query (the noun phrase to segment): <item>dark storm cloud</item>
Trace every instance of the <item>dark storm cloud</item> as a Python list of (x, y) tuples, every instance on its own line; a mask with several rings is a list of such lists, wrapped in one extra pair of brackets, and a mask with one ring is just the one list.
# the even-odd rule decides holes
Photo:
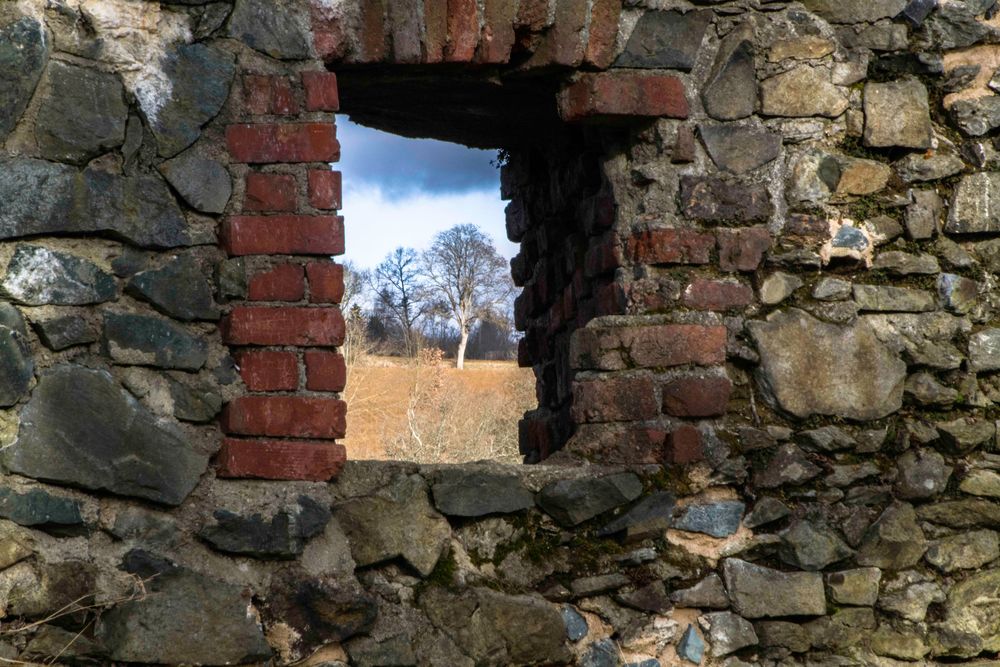
[(374, 130), (351, 123), (341, 116), (338, 120), (338, 137), (341, 143), (342, 159), (337, 168), (343, 172), (346, 185), (379, 185), (388, 198), (396, 198), (417, 193), (448, 194), (485, 190), (496, 190), (499, 197), (499, 171), (490, 162), (497, 157), (494, 151), (473, 150), (456, 144), (429, 140), (412, 140)]

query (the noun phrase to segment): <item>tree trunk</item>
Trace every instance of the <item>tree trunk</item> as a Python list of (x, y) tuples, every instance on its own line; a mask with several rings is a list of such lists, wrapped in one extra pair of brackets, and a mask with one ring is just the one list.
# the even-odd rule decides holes
[(457, 352), (456, 367), (460, 370), (464, 369), (464, 363), (465, 353), (469, 337), (469, 333), (467, 328), (463, 327), (461, 330), (461, 336)]

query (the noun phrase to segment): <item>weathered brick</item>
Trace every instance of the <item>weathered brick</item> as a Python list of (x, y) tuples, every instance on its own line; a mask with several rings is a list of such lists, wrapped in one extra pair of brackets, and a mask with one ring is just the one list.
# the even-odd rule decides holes
[(344, 237), (343, 218), (336, 216), (315, 216), (282, 215), (278, 216), (232, 216), (223, 223), (222, 234), (222, 245), (231, 256), (280, 254), (325, 255), (338, 255), (344, 253)]
[(510, 0), (486, 0), (484, 7), (484, 23), (477, 61), (490, 64), (508, 63), (515, 40), (515, 34), (513, 24), (518, 7), (518, 3)]
[(388, 24), (388, 29), (392, 51), (391, 61), (395, 64), (412, 64), (419, 63), (422, 58), (422, 45), (421, 38), (423, 30), (423, 19), (419, 0), (392, 0), (387, 4)]
[(339, 111), (339, 89), (336, 74), (332, 72), (318, 71), (310, 71), (301, 73), (301, 78), (305, 91), (306, 111), (317, 111), (334, 112)]
[(642, 421), (655, 418), (659, 412), (655, 394), (655, 386), (651, 377), (644, 375), (621, 377), (586, 379), (577, 379), (573, 385), (573, 403), (572, 412), (574, 420), (578, 422), (594, 423), (628, 421)]
[(290, 82), (287, 77), (282, 76), (262, 75), (249, 74), (244, 77), (244, 98), (246, 110), (250, 113), (256, 115), (293, 115), (299, 113), (299, 106)]
[(716, 280), (696, 279), (683, 292), (682, 301), (685, 306), (699, 310), (724, 311), (736, 308), (743, 308), (753, 302), (753, 291), (751, 287), (740, 283)]
[(688, 424), (683, 424), (667, 435), (667, 456), (668, 462), (682, 465), (700, 462), (704, 457), (704, 448), (701, 434), (697, 428)]
[(558, 100), (561, 118), (569, 122), (587, 119), (612, 119), (618, 117), (658, 117), (687, 118), (689, 113), (683, 82), (675, 76), (637, 72), (614, 71), (583, 74), (559, 93)]
[(251, 172), (246, 175), (246, 184), (244, 206), (244, 211), (286, 212), (295, 210), (297, 206), (297, 186), (294, 175), (286, 174)]
[(445, 49), (445, 62), (472, 62), (479, 40), (479, 24), (477, 0), (447, 0), (448, 10), (448, 43)]
[(447, 3), (440, 0), (423, 0), (424, 14), (424, 58), (427, 63), (440, 63), (443, 59), (448, 37), (448, 18)]
[(333, 162), (339, 160), (340, 148), (334, 123), (316, 123), (260, 124), (240, 124), (227, 126), (226, 137), (228, 149), (233, 161), (241, 163), (255, 163)]
[(710, 234), (691, 229), (674, 228), (670, 229), (650, 229), (633, 232), (626, 245), (626, 254), (633, 262), (643, 264), (708, 264), (711, 259), (711, 252), (715, 245), (715, 238)]
[(585, 257), (585, 272), (588, 277), (598, 276), (610, 272), (622, 265), (622, 257), (620, 245), (617, 237), (614, 233), (608, 232), (596, 243), (592, 242)]
[(515, 26), (526, 28), (533, 32), (539, 32), (551, 25), (549, 18), (549, 11), (550, 3), (554, 0), (521, 0), (515, 22)]
[(228, 478), (325, 482), (338, 476), (346, 461), (346, 451), (343, 446), (324, 441), (257, 440), (225, 438), (217, 459), (219, 477)]
[(571, 339), (571, 362), (574, 369), (583, 370), (625, 370), (631, 368), (659, 368), (690, 364), (699, 365), (714, 365), (724, 363), (726, 356), (727, 330), (724, 326), (712, 326), (688, 324), (665, 324), (661, 325), (608, 327), (584, 327), (573, 332)]
[(359, 48), (358, 61), (370, 63), (383, 61), (387, 55), (386, 36), (386, 15), (385, 0), (360, 0), (361, 8), (361, 20), (360, 29), (361, 41)]
[(771, 248), (771, 238), (770, 233), (766, 227), (758, 227), (731, 229), (720, 229), (716, 231), (719, 250), (719, 268), (724, 271), (733, 271), (754, 272), (760, 266), (766, 253)]
[(296, 391), (299, 386), (299, 373), (297, 356), (294, 352), (270, 350), (242, 350), (236, 354), (236, 361), (239, 367), (241, 377), (248, 390), (265, 392), (274, 391)]
[(301, 301), (305, 295), (305, 272), (303, 266), (298, 264), (284, 264), (275, 267), (265, 272), (256, 274), (250, 278), (248, 289), (248, 299), (252, 301), (277, 301), (294, 302)]
[(577, 426), (574, 434), (566, 446), (574, 455), (580, 456), (596, 465), (626, 465), (661, 464), (665, 462), (667, 433), (659, 428), (652, 428), (633, 422), (629, 423), (584, 424)]
[(663, 411), (673, 416), (697, 418), (721, 416), (726, 413), (732, 390), (732, 383), (727, 377), (717, 376), (701, 377), (693, 376), (674, 379), (665, 384), (663, 388)]
[(332, 5), (320, 2), (310, 2), (310, 8), (314, 50), (319, 58), (325, 61), (339, 60), (347, 54), (348, 48), (348, 41), (345, 37), (344, 22), (339, 14)]
[(231, 345), (253, 345), (338, 346), (343, 343), (345, 324), (339, 308), (263, 307), (237, 306), (223, 319), (221, 327), (224, 342)]
[(346, 431), (346, 403), (338, 399), (330, 398), (295, 396), (255, 396), (238, 397), (225, 406), (221, 420), (221, 427), (224, 432), (231, 435), (266, 436), (327, 439), (343, 438)]
[(615, 55), (615, 44), (617, 38), (622, 7), (622, 0), (594, 0), (592, 8), (588, 42), (584, 61), (600, 69), (607, 69), (611, 65)]
[(344, 357), (339, 353), (323, 350), (307, 350), (304, 355), (306, 367), (306, 388), (312, 391), (337, 392), (343, 391), (346, 384), (346, 365)]
[(344, 295), (344, 266), (330, 262), (310, 262), (306, 268), (310, 291), (310, 302), (315, 303), (340, 303)]
[(701, 176), (685, 175), (680, 178), (680, 201), (682, 213), (689, 218), (702, 221), (717, 222), (735, 221), (740, 223), (766, 221), (774, 211), (769, 192), (764, 184), (725, 180), (714, 176)]
[(322, 170), (309, 170), (308, 175), (308, 197), (310, 205), (314, 208), (324, 210), (339, 210), (342, 206), (342, 175), (340, 171)]

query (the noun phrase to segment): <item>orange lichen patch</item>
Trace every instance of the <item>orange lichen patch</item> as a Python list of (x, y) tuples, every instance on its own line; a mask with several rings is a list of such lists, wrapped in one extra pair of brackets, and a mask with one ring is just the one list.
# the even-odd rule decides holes
[[(971, 99), (993, 95), (993, 91), (987, 86), (1000, 64), (1000, 45), (983, 45), (945, 53), (943, 62), (944, 70), (946, 74), (958, 67), (970, 65), (980, 65), (981, 69), (972, 84), (968, 87), (960, 91), (946, 95), (943, 100), (944, 108), (949, 109), (956, 101)], [(1000, 16), (986, 23), (1000, 27)]]

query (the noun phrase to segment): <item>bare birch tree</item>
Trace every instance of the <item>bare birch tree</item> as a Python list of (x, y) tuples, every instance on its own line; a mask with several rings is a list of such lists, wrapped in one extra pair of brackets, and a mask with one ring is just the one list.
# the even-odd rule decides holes
[(430, 249), (423, 254), (425, 276), (439, 301), (438, 307), (458, 326), (460, 336), (455, 366), (462, 370), (470, 332), (477, 320), (494, 318), (508, 300), (513, 288), (507, 263), (498, 252), (490, 239), (475, 225), (463, 224), (437, 234)]

